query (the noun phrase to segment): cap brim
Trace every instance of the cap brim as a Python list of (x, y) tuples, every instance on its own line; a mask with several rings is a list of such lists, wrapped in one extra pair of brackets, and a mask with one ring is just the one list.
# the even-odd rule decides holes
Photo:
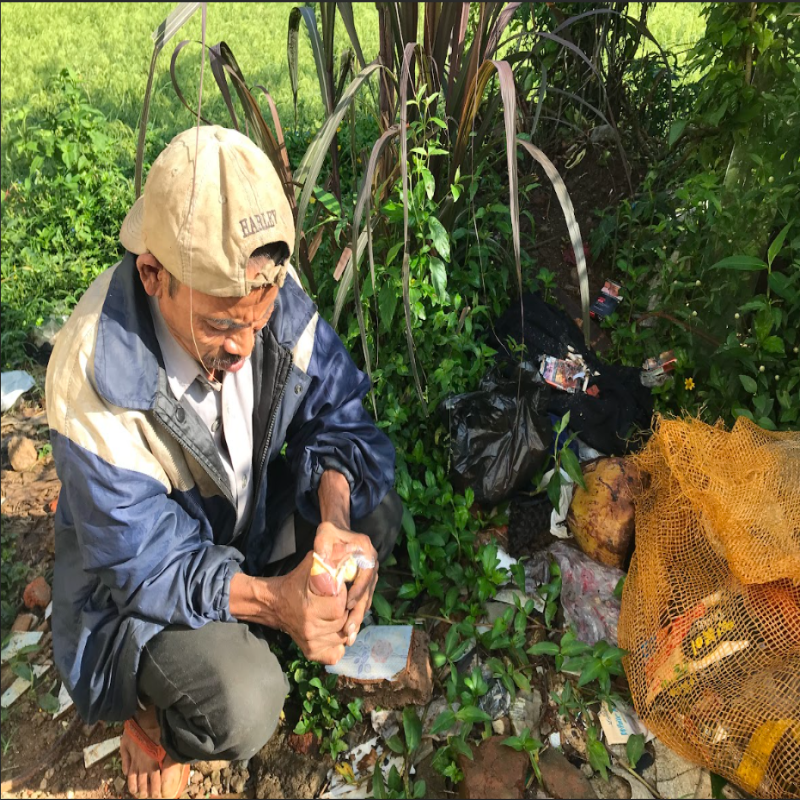
[(139, 255), (148, 252), (144, 237), (143, 225), (144, 219), (144, 196), (142, 195), (136, 201), (126, 216), (122, 224), (120, 231), (119, 239), (122, 244), (128, 251)]

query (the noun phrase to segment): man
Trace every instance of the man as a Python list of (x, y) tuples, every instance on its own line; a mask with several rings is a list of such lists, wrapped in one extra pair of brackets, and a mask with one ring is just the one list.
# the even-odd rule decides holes
[[(353, 641), (372, 598), (379, 560), (389, 555), (400, 527), (401, 504), (393, 490), (394, 450), (362, 408), (368, 382), (309, 300), (288, 262), (295, 236), (291, 209), (272, 163), (248, 138), (235, 131), (207, 125), (178, 135), (153, 163), (142, 195), (124, 220), (120, 238), (128, 254), (93, 282), (60, 335), (48, 369), (46, 392), (53, 453), (62, 486), (56, 517), (53, 635), (55, 661), (80, 714), (87, 720), (126, 721), (120, 750), (131, 793), (176, 798), (185, 788), (192, 759), (248, 759), (269, 739), (277, 724), (288, 686), (262, 629), (286, 631), (310, 659), (334, 665)], [(355, 553), (361, 565), (352, 584), (339, 590), (332, 580), (315, 593), (311, 576), (314, 553), (334, 569)]]

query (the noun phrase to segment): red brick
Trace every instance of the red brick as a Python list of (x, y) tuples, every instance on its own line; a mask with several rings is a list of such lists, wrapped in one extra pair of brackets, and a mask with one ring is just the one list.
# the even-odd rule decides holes
[(470, 760), (462, 755), (458, 755), (458, 765), (464, 774), (464, 779), (458, 786), (459, 796), (467, 800), (478, 798), (523, 798), (527, 773), (530, 766), (529, 756), (524, 752), (516, 751), (502, 743), (502, 737), (492, 737), (473, 747), (474, 760)]
[(26, 606), (31, 609), (38, 607), (42, 608), (46, 608), (51, 599), (51, 589), (44, 577), (41, 576), (36, 578), (27, 585), (23, 594), (23, 600)]
[(550, 797), (560, 800), (595, 800), (597, 796), (587, 778), (582, 774), (580, 770), (571, 764), (564, 755), (557, 750), (551, 748), (539, 755), (539, 764), (544, 788)]

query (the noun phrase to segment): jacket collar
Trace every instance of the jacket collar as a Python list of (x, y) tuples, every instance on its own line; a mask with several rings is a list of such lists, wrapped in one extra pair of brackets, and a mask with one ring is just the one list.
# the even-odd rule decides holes
[(134, 254), (127, 253), (116, 267), (110, 283), (99, 320), (94, 365), (96, 387), (103, 398), (112, 405), (135, 410), (149, 410), (153, 408), (158, 387), (159, 366), (164, 368), (145, 291), (138, 277)]

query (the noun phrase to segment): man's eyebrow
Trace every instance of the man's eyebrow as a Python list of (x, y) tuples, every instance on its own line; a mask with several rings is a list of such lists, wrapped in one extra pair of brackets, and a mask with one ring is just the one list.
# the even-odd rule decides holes
[[(203, 317), (204, 322), (208, 323), (220, 328), (227, 330), (239, 330), (250, 327), (250, 323), (239, 323), (232, 319), (227, 318)], [(260, 321), (268, 319), (273, 310), (272, 305), (259, 320)]]

